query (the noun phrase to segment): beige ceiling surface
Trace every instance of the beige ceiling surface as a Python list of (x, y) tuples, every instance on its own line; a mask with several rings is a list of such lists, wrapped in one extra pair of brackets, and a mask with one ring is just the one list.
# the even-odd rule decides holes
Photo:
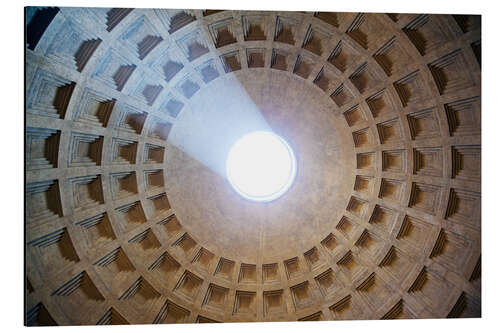
[[(26, 325), (59, 325), (419, 318), (478, 317), (481, 311), (481, 17), (460, 15), (278, 12), (102, 8), (28, 8), (26, 12), (26, 221)], [(224, 177), (224, 159), (233, 142), (247, 131), (268, 128), (287, 140), (297, 156), (298, 170), (294, 184), (284, 196), (270, 203), (252, 203), (238, 196)]]

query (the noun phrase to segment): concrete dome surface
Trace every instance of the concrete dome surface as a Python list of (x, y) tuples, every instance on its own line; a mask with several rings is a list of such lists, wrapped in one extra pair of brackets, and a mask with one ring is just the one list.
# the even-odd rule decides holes
[[(79, 325), (420, 318), (481, 317), (481, 16), (409, 14), (51, 7), (26, 7), (25, 195), (26, 325)], [(226, 177), (226, 159), (235, 141), (254, 131), (269, 131), (284, 139), (294, 153), (296, 174), (289, 189), (273, 201), (255, 202), (239, 195)]]

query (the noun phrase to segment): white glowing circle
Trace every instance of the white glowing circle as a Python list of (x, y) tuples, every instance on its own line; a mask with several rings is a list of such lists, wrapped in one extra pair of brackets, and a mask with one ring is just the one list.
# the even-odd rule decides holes
[(228, 180), (236, 191), (242, 196), (250, 200), (264, 202), (271, 201), (281, 196), (287, 191), (294, 181), (296, 173), (296, 161), (292, 150), (288, 144), (282, 138), (271, 132), (265, 131), (257, 131), (248, 134), (239, 139), (232, 147), (228, 155), (226, 163), (226, 171)]

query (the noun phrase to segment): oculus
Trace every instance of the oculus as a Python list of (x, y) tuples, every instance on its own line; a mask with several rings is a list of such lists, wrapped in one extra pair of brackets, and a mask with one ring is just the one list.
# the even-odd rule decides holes
[(227, 178), (234, 189), (237, 193), (248, 200), (262, 202), (268, 202), (276, 199), (282, 196), (290, 187), (295, 179), (297, 168), (295, 156), (291, 148), (285, 140), (272, 132), (268, 131), (256, 131), (245, 135), (238, 140), (231, 148), (226, 161), (226, 170)]

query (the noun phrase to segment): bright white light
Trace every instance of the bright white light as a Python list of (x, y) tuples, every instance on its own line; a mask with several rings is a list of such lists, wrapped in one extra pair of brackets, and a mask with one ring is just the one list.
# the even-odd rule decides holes
[(226, 171), (228, 180), (236, 191), (242, 196), (250, 200), (263, 202), (267, 201), (271, 201), (281, 196), (286, 192), (293, 182), (296, 174), (296, 162), (295, 157), (291, 148), (282, 138), (271, 132), (265, 131), (257, 131), (248, 134), (239, 139), (232, 147), (228, 155), (226, 163)]

